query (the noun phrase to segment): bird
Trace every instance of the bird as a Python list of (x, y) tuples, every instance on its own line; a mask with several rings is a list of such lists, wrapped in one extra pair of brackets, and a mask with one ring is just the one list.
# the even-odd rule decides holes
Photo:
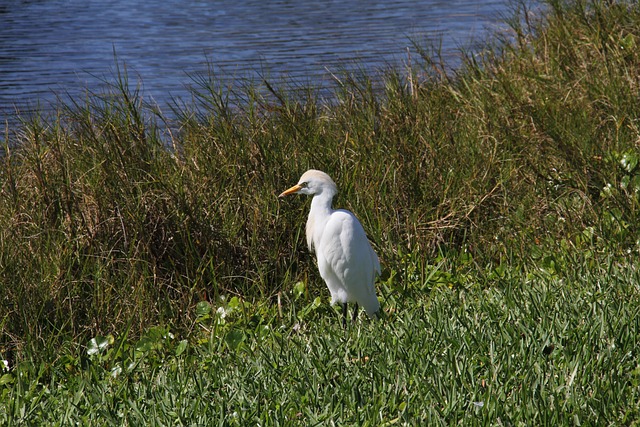
[(358, 306), (362, 307), (370, 318), (379, 318), (380, 306), (375, 289), (375, 279), (381, 272), (379, 258), (373, 249), (361, 224), (353, 213), (344, 209), (333, 210), (332, 201), (337, 192), (337, 186), (327, 173), (312, 169), (303, 174), (297, 184), (282, 192), (278, 198), (293, 194), (313, 195), (306, 227), (306, 240), (310, 251), (315, 251), (318, 269), (331, 294), (331, 304), (340, 303), (342, 307), (343, 327), (347, 325), (347, 303), (355, 303), (352, 319), (355, 323), (358, 313)]

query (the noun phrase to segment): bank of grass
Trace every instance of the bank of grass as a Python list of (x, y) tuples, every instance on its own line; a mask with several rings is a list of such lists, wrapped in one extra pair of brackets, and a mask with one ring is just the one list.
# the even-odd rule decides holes
[[(384, 420), (415, 415), (451, 423), (472, 412), (491, 420), (503, 402), (524, 406), (542, 403), (541, 390), (556, 390), (545, 398), (564, 402), (547, 415), (563, 417), (569, 404), (581, 419), (593, 420), (592, 405), (613, 381), (613, 371), (626, 381), (618, 390), (629, 398), (626, 406), (612, 397), (599, 403), (603, 418), (618, 420), (637, 414), (637, 379), (628, 368), (616, 372), (618, 362), (636, 363), (637, 354), (591, 346), (605, 332), (615, 335), (609, 306), (637, 308), (636, 269), (631, 261), (638, 253), (640, 17), (637, 4), (549, 1), (543, 15), (524, 14), (511, 22), (511, 30), (481, 55), (469, 55), (455, 75), (442, 73), (437, 61), (420, 48), (412, 70), (387, 70), (379, 80), (365, 74), (337, 74), (331, 97), (318, 89), (271, 83), (221, 89), (213, 74), (194, 77), (194, 102), (176, 108), (173, 122), (148, 105), (124, 73), (117, 75), (111, 92), (69, 102), (52, 116), (35, 115), (5, 133), (0, 182), (0, 331), (0, 353), (14, 365), (24, 363), (31, 390), (13, 373), (2, 386), (8, 417), (64, 412), (83, 417), (99, 416), (77, 406), (104, 408), (104, 417), (165, 417), (163, 399), (174, 395), (162, 379), (175, 379), (183, 397), (200, 389), (209, 399), (181, 401), (196, 413), (226, 415), (218, 403), (243, 416), (291, 417), (296, 395), (302, 417), (321, 417), (328, 401), (311, 399), (310, 391), (282, 381), (283, 376), (304, 377), (337, 406), (328, 407), (353, 425), (368, 409), (339, 399), (405, 395), (393, 409), (380, 409)], [(276, 195), (312, 166), (332, 174), (341, 191), (334, 204), (353, 210), (362, 221), (383, 263), (384, 303), (391, 320), (378, 327), (364, 323), (345, 335), (329, 310), (303, 324), (304, 331), (292, 332), (301, 312), (317, 313), (315, 297), (327, 294), (304, 244), (305, 199), (278, 201)], [(488, 368), (487, 357), (507, 358), (507, 342), (524, 346), (512, 359), (498, 359), (504, 380), (495, 397), (474, 400), (479, 388), (469, 388), (463, 367)], [(224, 307), (222, 296), (242, 307), (246, 322), (236, 333), (211, 334), (214, 345), (200, 342), (208, 305)], [(162, 340), (123, 374), (110, 381), (104, 369), (137, 357), (133, 345), (161, 324), (185, 341), (187, 352), (173, 358), (174, 345)], [(572, 340), (550, 339), (565, 349), (549, 358), (534, 351), (545, 326)], [(599, 388), (573, 394), (577, 373), (588, 364)], [(91, 338), (112, 336), (109, 355), (87, 356), (85, 346)], [(487, 319), (487, 340), (473, 336), (494, 297), (504, 306)], [(290, 372), (271, 358), (303, 358), (314, 369)], [(395, 375), (394, 383), (376, 371), (402, 355), (423, 377), (401, 364), (380, 372)], [(241, 388), (242, 377), (264, 385), (264, 401)], [(446, 326), (457, 304), (471, 326)], [(628, 312), (621, 319), (630, 337), (638, 334), (637, 319)], [(450, 365), (438, 365), (431, 343), (444, 346)], [(538, 291), (549, 298), (534, 317), (529, 310)], [(350, 380), (368, 384), (369, 390), (355, 392)], [(208, 388), (219, 376), (233, 385)], [(96, 387), (90, 398), (74, 394), (87, 387)], [(40, 396), (31, 407), (19, 396)], [(330, 394), (328, 389), (349, 390), (350, 395)], [(511, 340), (496, 341), (505, 327)], [(572, 279), (578, 266), (586, 279)], [(619, 349), (631, 346), (608, 338)], [(352, 362), (368, 355), (372, 363)], [(604, 324), (598, 335), (588, 328)], [(538, 282), (538, 270), (550, 276)], [(455, 367), (457, 357), (470, 363)], [(428, 382), (452, 380), (451, 386)], [(66, 375), (68, 387), (56, 385)], [(335, 377), (324, 366), (336, 366)]]

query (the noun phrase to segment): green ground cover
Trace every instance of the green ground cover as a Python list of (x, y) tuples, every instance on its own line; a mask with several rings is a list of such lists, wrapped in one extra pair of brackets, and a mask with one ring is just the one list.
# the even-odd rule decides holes
[(3, 379), (3, 422), (57, 425), (564, 425), (636, 425), (640, 417), (640, 377), (639, 352), (640, 304), (639, 271), (609, 258), (595, 267), (578, 263), (564, 276), (542, 272), (494, 273), (488, 281), (451, 287), (440, 269), (431, 270), (425, 282), (413, 282), (411, 299), (393, 292), (393, 278), (382, 285), (388, 317), (384, 322), (359, 321), (343, 331), (338, 313), (315, 301), (279, 316), (272, 309), (229, 299), (215, 313), (207, 303), (198, 307), (200, 331), (187, 340), (178, 339), (166, 328), (152, 328), (137, 341), (111, 336), (94, 338), (78, 357), (64, 351), (55, 361), (39, 365), (23, 364)]
[[(468, 54), (456, 73), (446, 73), (435, 51), (416, 45), (411, 69), (336, 74), (333, 93), (283, 82), (260, 82), (232, 88), (221, 88), (213, 73), (194, 77), (193, 103), (174, 105), (173, 120), (148, 104), (121, 67), (109, 92), (63, 102), (55, 114), (24, 117), (20, 126), (5, 129), (0, 174), (0, 352), (12, 369), (0, 372), (0, 424), (226, 425), (637, 425), (640, 411), (639, 315), (640, 69), (640, 7), (634, 3), (593, 1), (547, 2), (543, 13), (521, 7), (506, 31), (492, 35), (482, 54)], [(352, 209), (361, 220), (384, 266), (378, 288), (386, 318), (375, 324), (362, 317), (344, 331), (305, 245), (303, 232), (308, 200), (298, 198), (284, 202), (276, 197), (310, 167), (326, 170), (340, 186), (335, 205)]]

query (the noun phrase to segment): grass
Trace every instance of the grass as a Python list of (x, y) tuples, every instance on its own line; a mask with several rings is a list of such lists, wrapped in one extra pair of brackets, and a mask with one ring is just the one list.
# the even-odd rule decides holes
[(432, 269), (426, 282), (412, 283), (416, 297), (409, 300), (393, 290), (393, 279), (383, 284), (389, 318), (379, 323), (360, 321), (342, 330), (338, 312), (310, 303), (305, 313), (288, 313), (280, 320), (271, 309), (256, 310), (252, 305), (227, 300), (224, 317), (209, 312), (201, 305), (198, 338), (188, 342), (173, 336), (166, 328), (154, 328), (137, 342), (98, 336), (78, 357), (63, 356), (39, 368), (26, 363), (17, 367), (4, 382), (3, 398), (5, 410), (0, 419), (6, 423), (121, 425), (329, 425), (636, 425), (640, 417), (640, 366), (638, 362), (640, 315), (639, 271), (610, 258), (593, 269), (579, 264), (566, 278), (540, 271), (506, 273), (481, 284), (452, 287), (438, 283), (442, 270)]
[[(495, 34), (485, 52), (467, 55), (455, 74), (442, 73), (444, 65), (417, 43), (412, 69), (336, 75), (332, 96), (326, 100), (318, 89), (270, 82), (221, 89), (213, 73), (193, 77), (193, 102), (173, 105), (173, 121), (145, 102), (143, 94), (118, 69), (110, 91), (63, 103), (53, 115), (35, 114), (5, 132), (0, 179), (0, 352), (12, 368), (0, 377), (0, 418), (3, 423), (194, 424), (217, 419), (220, 424), (300, 424), (375, 425), (387, 423), (494, 424), (637, 424), (640, 401), (636, 344), (638, 333), (638, 225), (640, 181), (639, 127), (640, 10), (635, 3), (594, 1), (548, 2), (542, 15), (523, 10), (510, 21), (510, 31)], [(278, 201), (276, 196), (310, 167), (326, 170), (341, 190), (334, 204), (356, 212), (384, 264), (380, 288), (387, 319), (378, 325), (361, 321), (343, 332), (303, 241), (306, 200)]]

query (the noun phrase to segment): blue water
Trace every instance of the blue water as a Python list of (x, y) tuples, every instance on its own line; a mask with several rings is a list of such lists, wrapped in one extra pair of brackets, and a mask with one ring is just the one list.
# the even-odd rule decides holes
[(330, 78), (328, 73), (355, 66), (371, 70), (407, 62), (410, 39), (426, 45), (428, 40), (442, 40), (443, 53), (453, 64), (459, 47), (472, 45), (483, 38), (508, 12), (508, 0), (385, 0), (317, 1), (253, 0), (184, 1), (176, 0), (1, 0), (0, 5), (0, 120), (17, 110), (26, 111), (38, 104), (45, 108), (55, 102), (57, 96), (76, 96), (85, 90), (98, 91), (104, 86), (103, 80), (112, 80), (116, 63), (114, 51), (120, 65), (125, 64), (132, 84), (141, 83), (144, 97), (163, 106), (173, 97), (188, 99), (188, 86), (193, 82), (190, 76), (205, 72), (211, 63), (221, 80), (232, 83), (259, 75), (320, 83)]

